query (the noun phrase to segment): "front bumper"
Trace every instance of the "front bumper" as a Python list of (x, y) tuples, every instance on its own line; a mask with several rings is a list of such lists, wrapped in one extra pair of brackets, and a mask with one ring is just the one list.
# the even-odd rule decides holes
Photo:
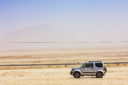
[(71, 71), (70, 74), (71, 75), (74, 73)]

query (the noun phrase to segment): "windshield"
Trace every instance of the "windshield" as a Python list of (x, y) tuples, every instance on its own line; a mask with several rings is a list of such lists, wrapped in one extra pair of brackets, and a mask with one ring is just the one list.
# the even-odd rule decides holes
[(85, 63), (81, 65), (82, 69), (84, 67), (86, 63)]

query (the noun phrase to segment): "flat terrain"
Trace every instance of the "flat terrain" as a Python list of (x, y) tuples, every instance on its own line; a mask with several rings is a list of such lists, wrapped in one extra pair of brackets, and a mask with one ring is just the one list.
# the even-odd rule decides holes
[[(0, 69), (0, 85), (127, 85), (128, 75), (128, 65), (115, 65), (117, 66), (109, 65), (107, 67), (108, 71), (105, 77), (101, 79), (98, 79), (94, 77), (82, 77), (79, 79), (72, 78), (74, 77), (70, 75), (69, 74), (72, 67), (79, 67), (74, 65), (75, 66), (25, 66), (17, 66), (11, 67), (1, 66)], [(73, 63), (83, 63), (87, 61), (94, 60), (100, 60), (106, 62), (128, 62), (128, 47), (113, 47), (111, 48), (100, 48), (72, 49), (59, 49), (31, 50), (22, 50), (4, 51), (0, 51), (0, 65), (17, 64), (50, 64)]]
[(0, 85), (127, 85), (128, 75), (128, 67), (109, 67), (106, 76), (103, 77), (105, 78), (99, 79), (98, 79), (94, 77), (81, 77), (80, 79), (76, 79), (72, 77), (74, 76), (69, 75), (69, 73), (71, 69), (69, 68), (61, 68), (63, 69), (58, 68), (40, 69), (30, 69), (14, 70), (0, 70)]
[(106, 62), (127, 62), (128, 60), (128, 47), (112, 47), (110, 48), (89, 48), (83, 49), (85, 48), (77, 49), (55, 49), (39, 50), (18, 50), (8, 51), (4, 51), (0, 52), (0, 65), (5, 64), (41, 64), (58, 63), (56, 64), (63, 63), (82, 63), (86, 61), (95, 60), (100, 60)]

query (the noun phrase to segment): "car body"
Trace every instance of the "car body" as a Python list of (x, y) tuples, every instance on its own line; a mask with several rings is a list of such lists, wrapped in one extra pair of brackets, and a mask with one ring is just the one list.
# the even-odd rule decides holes
[(72, 75), (76, 78), (80, 78), (80, 76), (96, 76), (98, 78), (102, 78), (105, 74), (107, 71), (106, 67), (104, 66), (103, 62), (99, 61), (91, 61), (84, 63), (81, 67), (77, 68), (72, 68), (71, 72), (69, 73)]

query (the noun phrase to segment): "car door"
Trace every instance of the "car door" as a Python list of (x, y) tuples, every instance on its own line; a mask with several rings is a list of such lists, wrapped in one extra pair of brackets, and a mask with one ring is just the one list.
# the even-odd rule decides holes
[(95, 69), (93, 67), (93, 63), (86, 63), (84, 66), (83, 71), (84, 75), (90, 76), (88, 75), (94, 75), (94, 73), (95, 73), (93, 69)]

